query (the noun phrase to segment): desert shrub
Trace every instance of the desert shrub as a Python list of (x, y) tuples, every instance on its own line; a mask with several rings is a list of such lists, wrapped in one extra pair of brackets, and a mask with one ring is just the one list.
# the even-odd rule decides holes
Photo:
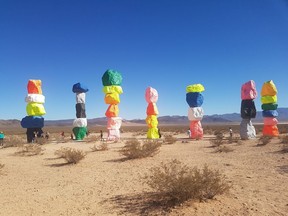
[(15, 152), (16, 155), (25, 156), (31, 156), (43, 154), (44, 149), (39, 145), (37, 144), (25, 144), (23, 145), (17, 148), (19, 149)]
[(258, 143), (257, 145), (260, 146), (266, 145), (271, 142), (272, 138), (271, 136), (261, 136), (260, 138), (259, 136)]
[(286, 136), (282, 136), (280, 137), (281, 143), (286, 144), (288, 144), (288, 135), (284, 135)]
[(225, 146), (220, 145), (220, 146), (217, 147), (214, 152), (217, 153), (222, 153), (222, 152), (226, 153), (234, 151), (231, 147)]
[(96, 142), (100, 140), (100, 136), (92, 135), (88, 136), (90, 137), (86, 137), (85, 142), (86, 140), (86, 143)]
[(214, 134), (217, 140), (218, 139), (223, 139), (224, 137), (224, 136), (223, 132), (217, 130), (217, 131), (214, 132)]
[(174, 135), (168, 134), (166, 135), (164, 135), (164, 143), (169, 144), (174, 144), (177, 140), (178, 139), (172, 136)]
[(209, 128), (208, 128), (204, 130), (204, 134), (211, 135), (213, 134), (213, 130)]
[(163, 163), (163, 161), (159, 167), (152, 167), (150, 170), (150, 175), (146, 174), (144, 178), (144, 183), (151, 187), (161, 198), (165, 197), (172, 201), (176, 203), (181, 203), (187, 200), (192, 199), (198, 199), (200, 200), (211, 199), (215, 196), (223, 193), (229, 190), (230, 186), (226, 180), (224, 175), (221, 174), (220, 171), (210, 169), (206, 164), (202, 170), (197, 168), (198, 167), (191, 168), (186, 165), (175, 159), (167, 163)]
[(232, 136), (231, 138), (229, 135), (228, 142), (228, 143), (232, 144), (233, 143), (238, 143), (240, 141), (240, 137), (236, 136)]
[(107, 143), (103, 143), (97, 146), (95, 145), (89, 149), (93, 150), (92, 151), (92, 152), (99, 151), (105, 151), (109, 149), (108, 146), (108, 144)]
[(224, 142), (224, 136), (222, 132), (220, 131), (216, 131), (214, 132), (215, 138), (211, 140), (210, 141), (210, 142), (213, 147), (217, 147), (223, 144)]
[(162, 144), (158, 141), (156, 140), (150, 140), (144, 141), (142, 144), (139, 140), (135, 139), (133, 139), (125, 142), (125, 146), (119, 151), (120, 153), (121, 154), (125, 156), (129, 159), (143, 158), (146, 157), (151, 156), (151, 157), (159, 153), (159, 149), (161, 145)]
[(20, 136), (16, 135), (14, 136), (7, 136), (4, 140), (3, 148), (14, 147), (18, 147), (25, 144), (23, 143), (27, 143), (25, 142), (27, 141)]
[(279, 134), (283, 134), (287, 133), (287, 129), (285, 125), (281, 124), (280, 124), (276, 127), (278, 127)]
[(286, 143), (285, 143), (282, 148), (281, 152), (284, 153), (288, 153), (288, 144)]
[(65, 148), (62, 147), (61, 149), (55, 151), (55, 155), (59, 156), (59, 158), (61, 158), (65, 159), (67, 163), (70, 163), (75, 164), (79, 162), (81, 160), (87, 155), (81, 150), (70, 148), (69, 147)]
[(47, 143), (48, 142), (46, 138), (42, 137), (38, 137), (38, 139), (37, 137), (35, 142), (40, 145), (43, 145)]
[(71, 140), (71, 136), (70, 138), (68, 137), (64, 137), (57, 135), (59, 136), (56, 136), (55, 140), (56, 138), (56, 143), (66, 143)]
[(0, 163), (0, 176), (2, 173), (2, 169), (3, 169), (5, 165)]

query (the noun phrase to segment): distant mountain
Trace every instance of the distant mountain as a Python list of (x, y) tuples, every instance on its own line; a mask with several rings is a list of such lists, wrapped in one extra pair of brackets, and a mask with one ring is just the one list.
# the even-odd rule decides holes
[[(241, 115), (238, 113), (230, 113), (226, 114), (217, 115), (219, 114), (209, 115), (205, 115), (201, 123), (207, 124), (222, 123), (236, 123), (241, 121)], [(189, 124), (188, 116), (182, 116), (174, 115), (172, 116), (159, 116), (158, 119), (159, 124)], [(45, 126), (72, 126), (74, 119), (66, 119), (64, 120), (45, 120)], [(0, 120), (0, 128), (6, 128), (21, 127), (19, 120), (14, 119), (12, 120)], [(104, 126), (108, 123), (106, 117), (102, 117), (100, 118), (88, 119), (88, 125), (93, 126)], [(288, 108), (277, 108), (278, 114), (279, 114), (277, 118), (279, 122), (288, 122)], [(146, 124), (145, 119), (137, 119), (127, 120), (123, 119), (123, 125), (139, 125)], [(258, 111), (255, 119), (253, 119), (253, 122), (257, 122), (261, 123), (263, 122), (262, 113), (261, 111)]]
[[(227, 120), (231, 122), (240, 122), (241, 120), (242, 119), (240, 114), (238, 113), (234, 113), (230, 114), (214, 115), (208, 116), (209, 118), (213, 116)], [(277, 120), (280, 122), (287, 122), (288, 120), (288, 108), (279, 108), (277, 109), (278, 115)], [(262, 111), (257, 111), (256, 118), (252, 120), (254, 121), (252, 122), (263, 122)]]

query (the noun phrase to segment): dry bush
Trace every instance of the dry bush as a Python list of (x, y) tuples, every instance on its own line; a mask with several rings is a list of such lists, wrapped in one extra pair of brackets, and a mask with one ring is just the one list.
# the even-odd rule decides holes
[(7, 136), (4, 140), (3, 148), (14, 147), (18, 147), (24, 145), (25, 142), (26, 144), (26, 140), (23, 137), (16, 135), (12, 136)]
[(138, 140), (134, 138), (125, 142), (125, 146), (119, 151), (120, 153), (121, 154), (125, 156), (129, 159), (131, 159), (142, 158), (151, 156), (151, 157), (159, 153), (159, 149), (161, 145), (161, 144), (159, 141), (155, 140), (149, 140), (145, 141), (142, 143)]
[(164, 143), (169, 144), (174, 144), (177, 140), (178, 139), (172, 136), (174, 135), (168, 134), (166, 135), (164, 135)]
[(261, 136), (260, 138), (259, 136), (258, 143), (257, 145), (259, 146), (263, 146), (266, 145), (271, 142), (272, 138), (271, 136)]
[(100, 140), (100, 136), (92, 135), (88, 136), (90, 137), (86, 137), (85, 142), (86, 140), (86, 143), (96, 142)]
[(92, 152), (99, 151), (104, 151), (109, 150), (108, 145), (107, 143), (103, 143), (97, 146), (95, 145), (89, 149), (93, 150), (92, 151)]
[(72, 139), (68, 137), (55, 136), (57, 137), (54, 139), (56, 139), (56, 143), (66, 143), (70, 141)]
[(221, 145), (217, 147), (214, 152), (217, 153), (222, 153), (222, 152), (226, 153), (234, 151), (235, 150), (230, 147), (226, 146), (221, 146)]
[(211, 145), (214, 147), (218, 147), (224, 143), (224, 137), (223, 133), (219, 131), (215, 131), (214, 133), (215, 137), (214, 139), (210, 140)]
[(285, 124), (279, 124), (277, 125), (279, 133), (279, 134), (283, 134), (287, 133), (287, 129)]
[(159, 167), (152, 167), (150, 170), (150, 175), (146, 174), (144, 178), (144, 183), (151, 187), (159, 196), (159, 198), (165, 198), (175, 203), (181, 203), (187, 200), (192, 199), (197, 199), (201, 200), (212, 199), (216, 195), (222, 194), (229, 190), (230, 186), (223, 175), (217, 170), (210, 169), (206, 164), (202, 170), (201, 170), (196, 167), (191, 168), (186, 165), (175, 159), (167, 163), (163, 163), (163, 161)]
[(213, 129), (207, 128), (209, 129), (205, 129), (204, 132), (205, 134), (209, 135), (213, 135), (214, 133)]
[(43, 154), (44, 149), (39, 145), (37, 144), (25, 144), (22, 146), (18, 147), (18, 149), (15, 153), (16, 155), (25, 156), (31, 156)]
[(40, 137), (36, 138), (35, 144), (36, 143), (40, 145), (43, 145), (48, 143), (47, 139), (43, 137)]
[(240, 137), (238, 136), (233, 136), (228, 138), (228, 143), (232, 144), (233, 143), (238, 143), (240, 141)]
[(3, 169), (5, 165), (0, 163), (0, 176), (2, 173), (2, 169)]
[(146, 134), (146, 132), (142, 131), (138, 131), (140, 132), (135, 132), (131, 135), (134, 137), (141, 136), (145, 136)]
[(60, 157), (58, 158), (62, 158), (66, 160), (66, 162), (70, 164), (70, 163), (75, 164), (79, 162), (81, 160), (87, 155), (81, 150), (70, 148), (69, 147), (65, 148), (62, 147), (61, 149), (55, 151), (54, 154), (58, 156)]
[(280, 139), (282, 144), (288, 144), (288, 135), (284, 135), (286, 136), (281, 136)]
[(285, 143), (282, 148), (281, 152), (284, 153), (288, 153), (288, 144), (286, 143)]

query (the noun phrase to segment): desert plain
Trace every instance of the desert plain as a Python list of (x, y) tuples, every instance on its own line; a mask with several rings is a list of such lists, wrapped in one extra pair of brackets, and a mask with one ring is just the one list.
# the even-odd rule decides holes
[[(55, 215), (71, 216), (86, 215), (107, 216), (126, 215), (167, 215), (171, 216), (186, 215), (212, 215), (248, 215), (270, 216), (277, 215), (288, 215), (288, 153), (283, 151), (283, 144), (279, 138), (274, 138), (267, 145), (259, 145), (260, 132), (254, 140), (241, 140), (231, 143), (225, 140), (224, 144), (232, 150), (228, 152), (215, 152), (215, 148), (211, 146), (211, 140), (214, 136), (212, 132), (204, 135), (204, 139), (198, 140), (188, 139), (185, 129), (179, 130), (162, 130), (161, 146), (159, 153), (153, 156), (139, 159), (128, 159), (118, 152), (124, 147), (126, 141), (135, 138), (139, 140), (146, 140), (145, 129), (139, 131), (126, 129), (121, 135), (121, 139), (117, 142), (106, 141), (109, 150), (101, 151), (92, 151), (93, 147), (101, 145), (98, 130), (93, 132), (81, 143), (70, 139), (69, 132), (62, 141), (58, 132), (52, 133), (50, 138), (45, 144), (41, 145), (42, 153), (34, 156), (22, 156), (14, 153), (20, 148), (15, 146), (0, 149), (0, 162), (3, 166), (0, 170), (0, 189), (1, 193), (0, 206), (0, 215), (6, 216)], [(179, 205), (169, 206), (160, 203), (151, 194), (152, 190), (144, 181), (144, 175), (149, 174), (150, 169), (163, 163), (167, 163), (173, 159), (176, 159), (191, 167), (202, 167), (206, 164), (212, 169), (219, 170), (231, 185), (229, 192), (204, 201), (194, 200), (189, 200)], [(82, 150), (87, 156), (76, 164), (67, 164), (63, 158), (59, 158), (54, 153), (62, 147), (67, 147)], [(176, 143), (170, 144), (163, 142), (165, 135), (171, 135), (177, 139)], [(6, 135), (7, 140), (15, 135), (11, 132)], [(225, 139), (229, 134), (224, 132)], [(233, 136), (240, 136), (235, 132)], [(20, 133), (16, 136), (25, 136)]]

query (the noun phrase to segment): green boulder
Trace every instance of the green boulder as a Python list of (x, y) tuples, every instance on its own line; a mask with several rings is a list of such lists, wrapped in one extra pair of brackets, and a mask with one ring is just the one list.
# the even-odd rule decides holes
[(83, 140), (85, 137), (87, 133), (87, 127), (74, 127), (73, 129), (73, 133), (74, 135), (76, 140)]
[(103, 86), (110, 86), (112, 85), (121, 86), (122, 82), (122, 76), (118, 71), (109, 69), (110, 70), (108, 70), (103, 74), (102, 78), (102, 82)]

